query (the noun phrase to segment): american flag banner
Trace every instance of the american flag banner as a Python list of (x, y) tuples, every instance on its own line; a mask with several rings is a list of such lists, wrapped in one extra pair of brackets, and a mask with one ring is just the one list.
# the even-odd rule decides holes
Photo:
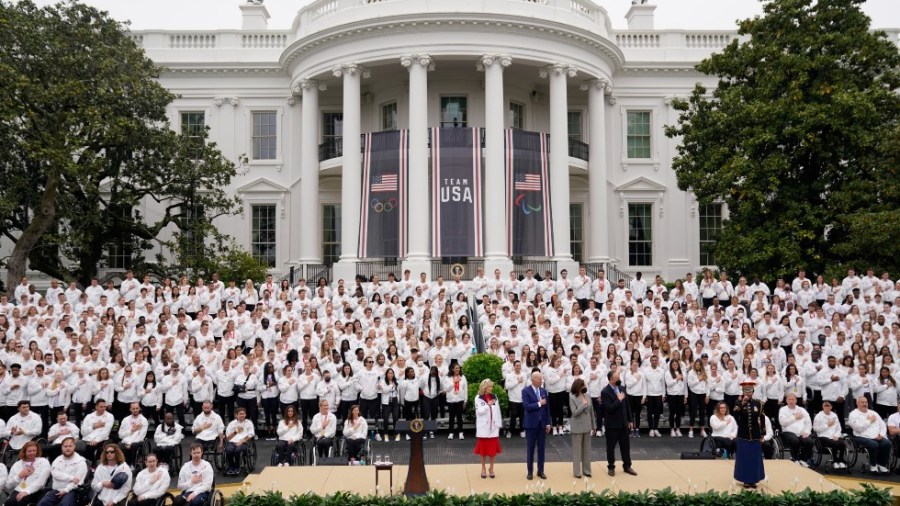
[(504, 153), (506, 175), (507, 243), (508, 254), (515, 256), (551, 257), (554, 253), (553, 246), (553, 233), (549, 179), (549, 137), (544, 133), (523, 131), (516, 129), (507, 129), (505, 133), (505, 148)]
[(361, 204), (360, 231), (358, 253), (360, 258), (403, 257), (406, 252), (408, 159), (408, 130), (403, 130), (370, 133), (365, 135), (362, 174), (363, 199)]
[(542, 191), (541, 179), (540, 174), (515, 174), (514, 190), (521, 191)]
[(375, 175), (371, 177), (371, 184), (370, 188), (372, 193), (381, 192), (393, 192), (397, 191), (398, 183), (398, 176), (395, 174)]

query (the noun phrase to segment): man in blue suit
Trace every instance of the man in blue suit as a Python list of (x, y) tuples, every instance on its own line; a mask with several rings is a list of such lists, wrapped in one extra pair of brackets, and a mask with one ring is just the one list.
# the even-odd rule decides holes
[(526, 433), (527, 453), (527, 480), (533, 480), (533, 463), (535, 446), (537, 446), (538, 474), (539, 478), (546, 480), (547, 478), (544, 472), (546, 434), (551, 431), (551, 422), (548, 401), (548, 393), (542, 386), (543, 380), (541, 372), (536, 371), (531, 374), (531, 385), (522, 389), (522, 402), (525, 412), (523, 424)]

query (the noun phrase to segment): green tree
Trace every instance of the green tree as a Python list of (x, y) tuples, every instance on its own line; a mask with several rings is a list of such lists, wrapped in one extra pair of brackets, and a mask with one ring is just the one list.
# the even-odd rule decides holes
[(899, 269), (900, 245), (895, 236), (900, 226), (900, 126), (900, 97), (896, 94), (900, 83), (898, 47), (881, 32), (870, 32), (870, 19), (858, 8), (863, 0), (773, 0), (765, 4), (763, 15), (738, 23), (744, 41), (736, 41), (700, 63), (696, 69), (719, 80), (711, 94), (698, 84), (689, 99), (674, 105), (681, 111), (677, 125), (666, 127), (667, 136), (682, 138), (673, 165), (680, 189), (693, 191), (699, 203), (725, 202), (730, 212), (714, 248), (719, 268), (766, 278), (792, 274), (802, 266), (818, 273), (841, 263)]
[[(13, 3), (0, 0), (0, 146), (0, 233), (16, 245), (7, 260), (8, 278), (18, 281), (28, 267), (58, 278), (86, 282), (107, 262), (110, 243), (117, 240), (119, 248), (131, 252), (133, 265), (152, 271), (161, 267), (143, 259), (143, 252), (174, 233), (175, 240), (187, 234), (195, 245), (207, 242), (211, 233), (209, 223), (217, 216), (236, 212), (238, 200), (224, 191), (235, 173), (235, 167), (213, 144), (206, 142), (206, 132), (192, 132), (192, 137), (175, 133), (168, 121), (165, 109), (176, 97), (159, 84), (160, 70), (130, 38), (123, 25), (109, 18), (106, 13), (73, 1), (39, 9), (28, 0)], [(162, 210), (151, 219), (138, 211), (145, 204)], [(178, 249), (176, 263), (191, 265), (183, 251)], [(195, 209), (203, 209), (203, 220), (187, 219)]]

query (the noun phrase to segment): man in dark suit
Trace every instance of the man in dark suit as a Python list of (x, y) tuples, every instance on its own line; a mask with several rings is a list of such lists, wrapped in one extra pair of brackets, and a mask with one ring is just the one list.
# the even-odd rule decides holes
[(534, 450), (537, 445), (538, 474), (539, 478), (546, 480), (547, 478), (544, 472), (546, 434), (551, 430), (551, 423), (547, 392), (542, 386), (543, 378), (540, 372), (534, 371), (531, 375), (531, 385), (522, 389), (522, 402), (525, 412), (523, 422), (523, 427), (526, 433), (527, 455), (527, 480), (533, 480), (533, 470)]
[(601, 402), (604, 407), (604, 421), (606, 428), (606, 445), (609, 476), (615, 476), (615, 448), (618, 443), (624, 466), (624, 472), (634, 476), (638, 475), (631, 466), (630, 447), (629, 435), (633, 427), (629, 405), (626, 396), (625, 390), (621, 383), (618, 370), (608, 372), (609, 383), (601, 392)]

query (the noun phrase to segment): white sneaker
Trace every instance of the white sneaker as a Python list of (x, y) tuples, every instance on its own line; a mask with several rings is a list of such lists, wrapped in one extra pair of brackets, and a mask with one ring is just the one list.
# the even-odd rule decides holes
[(454, 438), (453, 432), (452, 434), (451, 432), (448, 436), (448, 440), (453, 440)]
[(878, 471), (878, 466), (870, 466), (870, 472), (873, 473), (877, 473)]
[(434, 432), (429, 432), (429, 438), (434, 440), (435, 436)]
[(409, 434), (406, 434), (405, 438), (408, 442), (411, 438)]
[(376, 441), (382, 441), (382, 439), (381, 435), (376, 433), (375, 438)]
[(512, 437), (511, 432), (512, 431), (507, 431), (506, 434), (506, 438), (508, 439)]
[(395, 441), (400, 441), (400, 434), (397, 434), (395, 437)]
[(683, 434), (680, 428), (678, 429), (676, 429), (676, 433), (677, 437), (683, 437)]
[(688, 438), (693, 438), (694, 436), (694, 431), (692, 430), (691, 429), (688, 433)]
[(459, 440), (464, 440), (465, 438), (463, 432), (459, 432), (458, 436)]
[(801, 460), (798, 460), (797, 462), (800, 466), (805, 468), (809, 468), (809, 464), (805, 461)]
[(835, 463), (834, 466), (837, 469), (846, 469), (847, 467), (847, 465), (846, 464), (842, 462), (837, 462), (839, 463)]
[(671, 429), (670, 437), (676, 437), (676, 431), (675, 429)]
[(521, 431), (520, 434), (520, 438), (524, 438), (526, 437), (525, 432), (526, 431)]
[(700, 433), (700, 437), (704, 437), (703, 438), (707, 437), (707, 433), (706, 433), (705, 429), (701, 429)]
[(877, 467), (879, 472), (884, 473), (888, 473), (889, 471), (890, 470), (886, 467), (879, 465)]

